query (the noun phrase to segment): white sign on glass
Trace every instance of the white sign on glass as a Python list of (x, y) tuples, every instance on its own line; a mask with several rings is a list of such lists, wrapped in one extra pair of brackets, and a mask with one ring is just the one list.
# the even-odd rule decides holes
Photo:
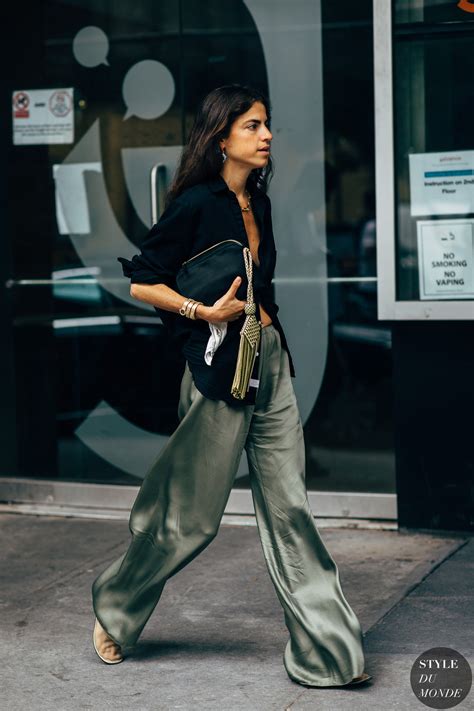
[(420, 299), (474, 299), (474, 220), (470, 219), (451, 220), (417, 221), (417, 230), (419, 265), (419, 277)]
[(409, 154), (410, 189), (411, 199), (411, 212), (412, 216), (431, 215), (463, 214), (474, 213), (474, 150), (468, 151), (433, 153)]
[(13, 91), (12, 98), (13, 139), (14, 145), (58, 144), (69, 144), (74, 142), (74, 117), (73, 88), (59, 88), (57, 89), (23, 90)]

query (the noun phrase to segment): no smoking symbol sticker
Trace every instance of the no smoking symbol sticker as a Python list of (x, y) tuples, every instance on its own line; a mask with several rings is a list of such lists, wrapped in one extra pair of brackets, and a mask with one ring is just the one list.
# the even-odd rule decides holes
[(22, 118), (29, 117), (29, 108), (30, 100), (28, 95), (24, 92), (17, 92), (13, 97), (13, 106), (15, 118)]

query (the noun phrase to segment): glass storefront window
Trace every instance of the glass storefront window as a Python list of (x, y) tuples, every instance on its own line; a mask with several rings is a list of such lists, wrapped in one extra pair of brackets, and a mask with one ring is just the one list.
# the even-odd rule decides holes
[[(152, 222), (152, 189), (160, 199), (172, 176), (200, 98), (213, 87), (228, 82), (251, 83), (271, 95), (276, 171), (270, 188), (278, 253), (275, 289), (283, 323), (297, 364), (295, 384), (306, 429), (308, 487), (319, 490), (391, 493), (395, 491), (391, 409), (391, 339), (389, 326), (377, 319), (372, 1), (278, 0), (270, 4), (233, 0), (196, 3), (189, 0), (141, 3), (43, 0), (28, 21), (36, 25), (35, 43), (28, 44), (12, 78), (11, 91), (70, 91), (73, 104), (73, 136), (64, 142), (14, 143), (9, 169), (12, 266), (8, 290), (14, 340), (18, 442), (17, 469), (0, 472), (4, 475), (99, 483), (139, 484), (154, 458), (178, 423), (176, 408), (184, 360), (169, 348), (161, 321), (153, 309), (133, 299), (115, 257), (135, 254)], [(244, 461), (235, 486), (249, 487)], [(18, 8), (15, 33), (25, 33), (24, 21)], [(159, 167), (160, 182), (151, 184), (151, 168)]]
[(394, 44), (395, 166), (397, 197), (397, 299), (402, 300), (474, 299), (474, 152), (471, 145), (471, 131), (467, 118), (473, 110), (470, 72), (465, 70), (472, 48), (472, 12), (465, 12), (458, 2), (410, 2), (399, 0), (395, 5)]
[(469, 71), (474, 3), (465, 1), (413, 0), (383, 0), (374, 6), (378, 73), (376, 83), (378, 126), (379, 191), (377, 199), (380, 205), (379, 313), (384, 319), (474, 319), (474, 158), (468, 120), (472, 106)]

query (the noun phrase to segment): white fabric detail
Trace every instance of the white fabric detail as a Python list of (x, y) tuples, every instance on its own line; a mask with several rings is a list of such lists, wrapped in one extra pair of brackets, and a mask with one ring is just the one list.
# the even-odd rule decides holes
[(206, 364), (211, 365), (213, 357), (216, 351), (221, 344), (227, 332), (227, 322), (223, 322), (213, 323), (209, 323), (211, 334), (207, 343), (204, 357)]

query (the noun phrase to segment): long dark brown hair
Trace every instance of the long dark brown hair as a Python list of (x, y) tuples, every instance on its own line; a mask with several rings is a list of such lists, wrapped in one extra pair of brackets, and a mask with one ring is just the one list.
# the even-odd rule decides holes
[[(201, 182), (217, 177), (220, 173), (223, 161), (219, 141), (229, 135), (233, 123), (236, 118), (250, 109), (254, 102), (259, 101), (265, 105), (269, 126), (271, 121), (269, 99), (261, 92), (247, 85), (229, 84), (214, 89), (205, 96), (199, 104), (188, 142), (183, 149), (176, 172), (165, 199), (166, 206), (185, 189)], [(249, 175), (247, 183), (248, 187), (257, 187), (266, 192), (273, 173), (273, 166), (271, 155), (264, 167), (253, 169)]]

